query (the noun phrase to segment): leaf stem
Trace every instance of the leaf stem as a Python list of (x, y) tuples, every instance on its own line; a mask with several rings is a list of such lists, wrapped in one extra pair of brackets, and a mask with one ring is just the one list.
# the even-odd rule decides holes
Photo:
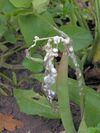
[(70, 109), (69, 99), (68, 84), (67, 77), (68, 79), (68, 56), (66, 51), (65, 51), (62, 56), (62, 58), (59, 66), (57, 80), (57, 89), (58, 101), (60, 109), (61, 118), (65, 129), (67, 131), (65, 132), (72, 133), (76, 133), (72, 119), (72, 117)]

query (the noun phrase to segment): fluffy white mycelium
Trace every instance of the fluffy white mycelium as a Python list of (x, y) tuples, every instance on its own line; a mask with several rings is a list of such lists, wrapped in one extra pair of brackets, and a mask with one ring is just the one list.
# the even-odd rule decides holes
[[(45, 49), (46, 54), (44, 58), (45, 73), (44, 80), (43, 89), (46, 93), (49, 100), (51, 102), (55, 95), (55, 92), (51, 89), (53, 84), (56, 82), (57, 72), (56, 68), (54, 66), (53, 62), (54, 58), (58, 56), (58, 50), (57, 45), (61, 42), (63, 42), (65, 44), (66, 41), (67, 45), (70, 41), (70, 40), (69, 38), (65, 39), (59, 36), (55, 36), (49, 39), (48, 40), (47, 44), (46, 44), (44, 49)], [(55, 47), (52, 46), (52, 43), (55, 44)]]
[[(34, 37), (34, 44), (26, 50), (26, 54), (27, 58), (31, 59), (31, 60), (40, 62), (44, 64), (45, 71), (44, 74), (44, 81), (42, 85), (43, 90), (49, 101), (52, 102), (52, 101), (56, 94), (55, 93), (51, 88), (52, 88), (53, 84), (55, 84), (57, 75), (57, 71), (55, 67), (54, 68), (54, 64), (53, 62), (54, 58), (58, 56), (58, 44), (62, 42), (63, 44), (63, 45), (67, 46), (67, 51), (66, 51), (71, 59), (72, 59), (73, 63), (75, 66), (76, 70), (76, 74), (78, 81), (79, 87), (81, 88), (80, 91), (80, 95), (82, 94), (83, 86), (83, 79), (80, 68), (79, 69), (79, 64), (77, 62), (76, 57), (74, 53), (74, 49), (73, 48), (72, 43), (69, 37), (66, 35), (63, 36), (63, 35), (62, 31), (61, 34), (62, 36), (57, 36), (44, 38), (40, 38), (37, 36)], [(44, 49), (46, 53), (44, 59), (44, 60), (37, 59), (32, 57), (31, 56), (29, 52), (29, 50), (35, 46), (36, 46), (37, 41), (45, 41), (43, 40), (47, 40), (47, 44), (44, 47)]]

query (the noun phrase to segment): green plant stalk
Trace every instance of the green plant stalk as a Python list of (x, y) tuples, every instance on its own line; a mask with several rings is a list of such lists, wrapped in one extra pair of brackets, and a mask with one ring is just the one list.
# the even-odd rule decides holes
[(95, 13), (96, 11), (95, 17), (95, 21), (96, 25), (95, 30), (95, 39), (99, 40), (97, 39), (100, 38), (100, 0), (95, 0), (95, 4), (94, 2), (95, 6)]
[(57, 90), (58, 102), (60, 110), (61, 117), (64, 127), (66, 131), (66, 132), (71, 133), (76, 133), (72, 119), (72, 117), (70, 109), (69, 98), (68, 85), (67, 81), (68, 82), (67, 80), (68, 76), (68, 56), (66, 51), (65, 51), (62, 56), (62, 58), (58, 69), (57, 84)]
[(12, 72), (12, 81), (15, 87), (16, 85), (17, 87), (18, 82), (17, 84), (17, 80), (16, 73), (14, 72)]
[[(96, 0), (94, 1), (95, 9), (95, 38), (93, 42), (93, 46), (88, 57), (88, 61), (91, 62), (95, 63), (99, 61), (100, 61), (100, 0)], [(91, 3), (93, 4), (93, 0)]]
[(79, 6), (76, 0), (72, 0), (73, 5), (77, 7), (76, 9), (75, 7), (75, 14), (80, 25), (84, 28), (88, 30), (89, 30), (86, 20), (83, 18), (81, 10), (82, 10)]
[(0, 89), (0, 95), (2, 95), (7, 96), (6, 92), (1, 88)]
[(95, 20), (96, 24), (95, 31), (95, 46), (93, 48), (95, 49), (94, 53), (93, 62), (95, 62), (100, 61), (100, 0), (95, 0), (95, 5), (96, 15)]
[[(84, 109), (84, 104), (85, 100), (84, 102), (84, 98), (85, 94), (84, 96), (85, 92), (84, 94), (84, 88), (85, 84), (84, 83), (84, 79), (81, 71), (78, 63), (77, 62), (76, 56), (73, 49), (73, 52), (70, 53), (70, 48), (73, 48), (73, 41), (70, 41), (70, 44), (68, 44), (67, 49), (69, 51), (71, 59), (72, 59), (73, 63), (75, 66), (76, 70), (76, 74), (78, 82), (79, 89), (80, 101), (81, 115), (81, 119), (83, 117)], [(66, 35), (68, 34), (66, 34), (55, 27), (52, 28), (59, 33), (59, 34), (65, 38), (69, 37)]]
[[(72, 6), (73, 10), (72, 8), (70, 14), (71, 23), (74, 25), (76, 25), (76, 18), (74, 10), (74, 8)], [(70, 0), (67, 2), (73, 6), (73, 4), (74, 3)]]
[(7, 80), (11, 83), (12, 81), (10, 78), (1, 72), (0, 71), (0, 76)]

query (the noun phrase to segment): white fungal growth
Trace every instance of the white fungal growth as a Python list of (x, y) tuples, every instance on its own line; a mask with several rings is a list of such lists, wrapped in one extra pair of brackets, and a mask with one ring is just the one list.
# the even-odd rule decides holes
[[(59, 36), (55, 36), (53, 37), (48, 39), (48, 41), (44, 48), (44, 49), (46, 53), (45, 57), (44, 58), (45, 73), (44, 80), (43, 89), (46, 93), (47, 97), (48, 97), (49, 101), (53, 101), (52, 100), (55, 95), (55, 94), (56, 93), (51, 90), (52, 86), (56, 81), (57, 74), (57, 70), (55, 68), (53, 63), (53, 59), (58, 56), (58, 48), (56, 46), (57, 45), (61, 42), (64, 44), (62, 45), (68, 45), (69, 42), (70, 44), (70, 39), (69, 37), (65, 38)], [(55, 47), (52, 46), (52, 42), (53, 43), (55, 44)], [(73, 50), (71, 49), (70, 49), (71, 51)]]
[(58, 49), (57, 48), (53, 48), (51, 44), (50, 45), (50, 40), (48, 40), (47, 44), (45, 46), (46, 56), (45, 54), (44, 60), (45, 72), (44, 81), (43, 88), (46, 93), (47, 96), (50, 102), (51, 102), (54, 96), (55, 96), (55, 91), (54, 93), (51, 89), (52, 85), (56, 82), (57, 71), (54, 66), (53, 63), (54, 56), (55, 57), (59, 56), (58, 55)]
[(60, 37), (59, 36), (55, 36), (53, 40), (54, 40), (54, 44), (59, 44), (60, 42)]
[(69, 51), (71, 52), (75, 51), (73, 49), (73, 47), (69, 47)]
[(63, 40), (64, 45), (65, 44), (69, 44), (70, 42), (70, 38), (68, 36), (67, 38)]
[[(61, 31), (57, 30), (61, 35), (62, 36), (57, 36), (45, 38), (40, 38), (37, 36), (34, 37), (35, 41), (34, 39), (34, 44), (30, 47), (29, 48), (26, 52), (26, 56), (31, 59), (32, 58), (29, 53), (29, 50), (35, 46), (36, 46), (37, 41), (40, 41), (47, 40), (47, 42), (45, 46), (44, 47), (45, 52), (46, 52), (43, 62), (45, 69), (44, 78), (44, 82), (42, 86), (43, 90), (45, 93), (45, 94), (50, 102), (52, 102), (52, 100), (55, 96), (55, 92), (51, 89), (53, 84), (55, 84), (57, 75), (57, 71), (55, 67), (54, 66), (53, 62), (54, 58), (58, 56), (58, 47), (57, 49), (58, 44), (62, 42), (64, 46), (67, 46), (67, 52), (71, 59), (72, 59), (74, 66), (75, 64), (76, 71), (76, 75), (78, 80), (78, 84), (81, 89), (80, 88), (80, 93), (82, 93), (83, 87), (83, 79), (81, 71), (79, 67), (79, 64), (77, 62), (76, 55), (75, 57), (74, 51), (71, 40), (68, 36)], [(52, 45), (53, 44), (55, 45)]]
[(37, 36), (34, 37), (35, 40), (39, 40), (39, 37)]

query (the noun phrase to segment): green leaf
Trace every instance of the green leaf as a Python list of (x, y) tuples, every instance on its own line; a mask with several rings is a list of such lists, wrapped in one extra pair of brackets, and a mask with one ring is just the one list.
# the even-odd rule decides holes
[[(89, 96), (89, 93), (86, 93), (85, 102), (85, 116), (86, 124), (90, 126), (95, 126), (95, 124), (100, 122), (100, 108), (98, 108), (98, 106), (100, 103), (100, 94), (94, 92), (94, 94), (93, 94), (92, 90)], [(91, 99), (91, 103), (90, 101)], [(90, 118), (91, 117), (93, 118)]]
[(88, 129), (84, 119), (84, 116), (83, 116), (79, 129), (78, 133), (88, 133)]
[[(85, 117), (86, 125), (89, 126), (96, 126), (100, 121), (100, 106), (97, 105), (100, 105), (100, 94), (95, 91), (91, 88), (87, 86), (85, 86), (85, 95), (86, 93), (85, 100), (85, 115), (84, 113)], [(77, 81), (70, 78), (68, 78), (68, 88), (70, 88), (69, 91), (70, 96), (70, 100), (74, 102), (80, 106), (80, 101), (79, 90), (78, 83)], [(41, 82), (43, 80), (41, 80), (43, 77), (42, 73), (40, 76), (39, 74), (39, 78)], [(53, 89), (56, 90), (56, 89), (57, 88)]]
[(92, 36), (89, 31), (83, 28), (76, 26), (71, 25), (67, 25), (65, 26), (61, 26), (61, 30), (65, 32), (65, 33), (69, 35), (69, 36), (73, 41), (75, 45), (73, 45), (75, 51), (77, 51), (81, 49), (85, 48), (90, 45), (93, 39)]
[(7, 19), (4, 15), (0, 14), (0, 37), (2, 37), (7, 29), (6, 25), (7, 23)]
[(97, 125), (97, 129), (98, 127), (100, 130), (100, 121)]
[[(46, 98), (43, 96), (38, 95), (38, 97), (37, 94), (32, 90), (27, 90), (15, 89), (14, 92), (14, 94), (20, 107), (20, 109), (21, 111), (26, 113), (28, 114), (37, 115), (49, 118), (59, 118), (59, 114), (53, 111), (53, 110)], [(34, 99), (37, 97), (38, 99), (39, 100)]]
[(49, 3), (49, 0), (34, 0), (32, 1), (33, 9), (34, 13), (38, 13), (39, 14), (47, 10), (47, 7)]
[(88, 133), (100, 133), (100, 128), (95, 127), (92, 127), (88, 128)]
[[(32, 45), (34, 36), (45, 37), (45, 36), (47, 37), (51, 30), (52, 32), (52, 29), (51, 29), (49, 24), (48, 23), (54, 24), (53, 23), (53, 22), (52, 18), (49, 13), (45, 13), (40, 16), (30, 15), (23, 16), (19, 16), (18, 22), (22, 33), (27, 44), (28, 45)], [(50, 17), (48, 20), (48, 16)]]
[(33, 0), (8, 0), (16, 7), (25, 7), (26, 8), (30, 6), (31, 5), (31, 1)]
[(15, 44), (17, 40), (13, 32), (11, 32), (13, 31), (9, 29), (9, 30), (5, 32), (4, 36), (7, 42), (9, 42)]
[[(85, 119), (87, 116), (87, 119), (85, 120), (88, 127), (91, 126), (97, 126), (97, 125), (100, 121), (100, 105), (99, 107), (100, 103), (100, 94), (96, 92), (93, 90), (92, 89), (92, 88), (86, 86), (85, 89), (85, 93), (87, 98), (85, 100)], [(69, 91), (69, 93), (71, 101), (75, 102), (76, 104), (80, 105), (80, 101), (79, 90), (77, 81), (72, 79), (68, 78), (68, 88), (70, 88)], [(43, 77), (43, 75), (41, 74), (38, 79), (40, 79), (40, 82)], [(21, 96), (19, 96), (23, 98), (26, 94), (22, 96)], [(20, 95), (21, 95), (21, 93), (23, 90), (20, 92), (19, 91)], [(25, 104), (25, 108), (26, 106), (28, 104)], [(25, 111), (27, 110), (23, 110), (23, 112)], [(18, 104), (20, 101), (21, 100), (19, 100)], [(17, 96), (17, 99), (20, 99), (18, 98)], [(15, 95), (16, 97), (16, 92)], [(21, 103), (20, 106), (21, 108)], [(37, 79), (37, 76), (36, 77)], [(55, 89), (56, 91), (56, 88)]]
[[(100, 94), (95, 91), (91, 88), (90, 89), (87, 85), (85, 88), (85, 107), (84, 112), (85, 112), (84, 116), (85, 114), (85, 119), (87, 126), (96, 126), (100, 121), (100, 106), (97, 105), (100, 105)], [(68, 85), (70, 89), (69, 88), (70, 98), (72, 102), (73, 100), (76, 104), (80, 105), (80, 102), (79, 89), (77, 81), (73, 80), (74, 79), (69, 79), (68, 81)]]
[[(43, 70), (43, 64), (30, 60), (26, 58), (25, 58), (23, 62), (23, 66), (29, 70), (35, 73), (40, 72)], [(36, 57), (36, 56), (35, 55), (35, 57)]]
[[(85, 115), (84, 113), (85, 117), (86, 125), (89, 126), (97, 126), (98, 123), (100, 123), (100, 106), (97, 105), (100, 105), (100, 94), (95, 91), (91, 88), (87, 86), (85, 86), (85, 95), (86, 93), (85, 100)], [(78, 83), (77, 81), (70, 78), (68, 78), (68, 86), (69, 90), (70, 100), (74, 102), (80, 106), (80, 101), (79, 90)], [(40, 76), (40, 73), (38, 77), (37, 74), (35, 78), (41, 81), (42, 81), (44, 75), (42, 73)], [(56, 91), (56, 88), (53, 89)]]
[(0, 0), (0, 10), (3, 8), (6, 2), (6, 0)]
[(6, 30), (6, 29), (5, 25), (1, 24), (0, 27), (0, 36), (1, 38), (4, 34)]
[(6, 1), (3, 6), (2, 11), (5, 15), (9, 15), (16, 11), (16, 8), (8, 1), (10, 0), (4, 0)]

